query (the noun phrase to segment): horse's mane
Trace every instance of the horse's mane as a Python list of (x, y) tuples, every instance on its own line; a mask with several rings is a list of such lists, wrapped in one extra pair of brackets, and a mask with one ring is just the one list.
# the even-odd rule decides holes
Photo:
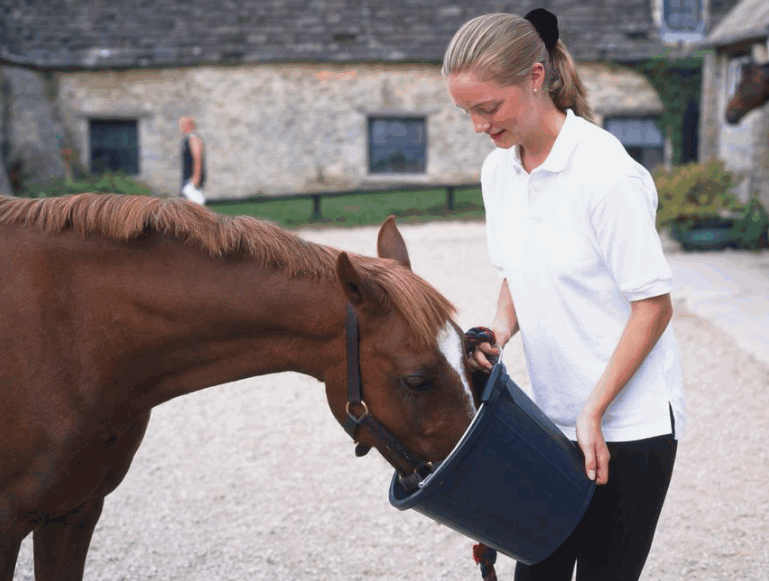
[[(81, 194), (73, 196), (39, 199), (23, 199), (0, 196), (0, 224), (20, 224), (38, 228), (45, 233), (57, 233), (71, 229), (85, 236), (103, 236), (113, 240), (128, 241), (155, 232), (196, 247), (214, 257), (248, 256), (256, 260), (261, 267), (283, 269), (290, 278), (301, 276), (335, 281), (338, 250), (301, 239), (273, 222), (246, 216), (223, 216), (179, 198), (162, 199), (148, 196), (128, 196), (108, 194)], [(437, 332), (455, 311), (454, 306), (423, 279), (393, 261), (349, 254), (353, 264), (376, 280), (382, 287), (392, 305), (399, 311), (418, 339), (424, 344), (434, 343)]]

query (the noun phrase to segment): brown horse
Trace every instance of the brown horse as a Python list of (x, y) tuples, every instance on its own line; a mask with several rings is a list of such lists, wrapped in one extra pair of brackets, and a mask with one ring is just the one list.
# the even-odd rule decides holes
[(727, 107), (726, 116), (727, 123), (737, 124), (751, 111), (766, 104), (769, 100), (769, 63), (759, 64), (751, 62), (743, 65), (741, 81)]
[[(304, 241), (272, 223), (245, 217), (227, 218), (182, 200), (88, 194), (45, 200), (0, 198), (0, 459), (0, 581), (11, 581), (21, 541), (33, 531), (36, 580), (82, 580), (87, 550), (105, 498), (124, 478), (144, 435), (151, 409), (164, 401), (212, 386), (252, 376), (284, 371), (298, 371), (324, 381), (330, 410), (340, 424), (348, 420), (348, 346), (346, 312), (352, 312), (357, 320), (360, 371), (366, 408), (408, 452), (432, 463), (445, 457), (470, 423), (476, 408), (462, 361), (462, 333), (452, 321), (453, 305), (411, 270), (406, 246), (391, 217), (379, 230), (378, 258), (358, 256)], [(404, 460), (363, 424), (352, 429), (360, 446), (375, 446), (402, 474), (410, 471)], [(365, 415), (359, 403), (351, 415)]]

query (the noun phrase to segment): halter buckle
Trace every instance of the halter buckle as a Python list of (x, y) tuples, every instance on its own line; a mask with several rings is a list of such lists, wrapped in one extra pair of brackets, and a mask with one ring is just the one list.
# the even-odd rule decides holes
[(350, 412), (350, 408), (353, 402), (348, 401), (346, 405), (346, 415), (357, 423), (363, 420), (363, 418), (369, 415), (369, 411), (365, 401), (354, 402), (354, 405), (359, 405), (363, 407), (363, 413), (357, 418)]

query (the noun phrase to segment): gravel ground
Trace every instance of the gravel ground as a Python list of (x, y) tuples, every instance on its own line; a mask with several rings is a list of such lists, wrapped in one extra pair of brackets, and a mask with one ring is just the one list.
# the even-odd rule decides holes
[[(400, 512), (390, 506), (387, 497), (392, 470), (376, 453), (357, 460), (351, 442), (329, 413), (322, 384), (302, 375), (283, 373), (223, 385), (161, 405), (155, 411), (145, 440), (124, 483), (108, 499), (93, 541), (86, 569), (86, 580), (321, 580), (444, 579), (448, 581), (481, 579), (471, 557), (472, 541), (412, 511)], [(678, 463), (643, 580), (647, 581), (698, 580), (750, 581), (769, 580), (769, 487), (766, 482), (769, 471), (769, 368), (739, 348), (733, 339), (707, 321), (692, 315), (677, 301), (674, 323), (682, 351), (689, 408), (689, 432), (679, 446)], [(487, 259), (483, 224), (456, 222), (400, 227), (410, 249), (413, 268), (459, 306), (458, 322), (464, 329), (491, 321), (499, 283)], [(366, 254), (375, 254), (376, 227), (351, 230), (302, 230), (301, 235), (315, 241)], [(510, 374), (523, 387), (527, 383), (520, 341), (514, 340), (503, 355)], [(31, 541), (26, 539), (17, 567), (16, 580), (32, 580)], [(515, 562), (501, 556), (496, 567), (500, 580), (511, 580)]]

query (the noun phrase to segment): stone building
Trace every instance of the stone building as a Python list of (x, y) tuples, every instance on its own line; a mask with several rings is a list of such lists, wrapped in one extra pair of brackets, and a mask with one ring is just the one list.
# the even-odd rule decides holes
[(389, 184), (477, 182), (482, 161), (492, 146), (487, 137), (474, 135), (469, 122), (451, 103), (439, 73), (445, 45), (463, 22), (481, 13), (504, 11), (522, 14), (539, 5), (558, 14), (562, 36), (581, 68), (598, 121), (619, 137), (631, 153), (650, 168), (663, 160), (664, 141), (657, 122), (663, 106), (646, 78), (621, 65), (647, 59), (667, 48), (673, 54), (700, 40), (732, 3), (728, 0), (630, 0), (514, 2), (504, 0), (392, 2), (377, 0), (154, 0), (126, 0), (115, 4), (91, 0), (53, 0), (20, 4), (3, 0), (0, 40), (0, 152), (7, 168), (22, 167), (24, 180), (61, 178), (68, 169), (60, 151), (72, 149), (74, 171), (122, 170), (135, 175), (160, 194), (175, 194), (180, 188), (180, 136), (176, 122), (182, 114), (194, 117), (207, 148), (207, 196), (212, 199), (281, 193), (378, 187)]
[(730, 125), (725, 118), (727, 105), (740, 81), (743, 64), (759, 58), (766, 63), (769, 50), (769, 3), (764, 0), (742, 0), (710, 34), (703, 46), (711, 48), (704, 61), (701, 137), (701, 157), (723, 160), (729, 168), (745, 176), (739, 191), (739, 197), (745, 202), (753, 195), (757, 195), (765, 207), (769, 207), (769, 107), (765, 106), (751, 111), (736, 125)]

